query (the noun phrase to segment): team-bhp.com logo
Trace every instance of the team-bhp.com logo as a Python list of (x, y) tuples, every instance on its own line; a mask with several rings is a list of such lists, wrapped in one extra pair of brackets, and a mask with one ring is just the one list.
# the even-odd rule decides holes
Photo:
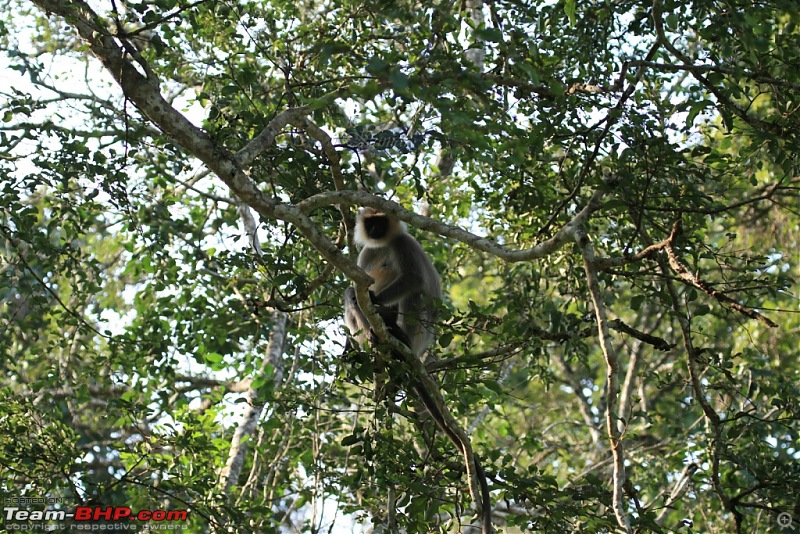
[(83, 506), (76, 508), (73, 519), (76, 521), (95, 521), (106, 520), (117, 521), (126, 519), (142, 521), (186, 521), (188, 517), (188, 510), (143, 510), (134, 514), (130, 507), (87, 507)]
[(142, 510), (134, 513), (130, 507), (101, 507), (79, 506), (71, 513), (61, 510), (28, 510), (17, 507), (5, 506), (4, 513), (6, 524), (10, 522), (31, 521), (62, 521), (71, 520), (76, 522), (107, 521), (122, 521), (126, 520), (137, 521), (151, 521), (155, 522), (168, 521), (186, 521), (188, 517), (188, 510)]

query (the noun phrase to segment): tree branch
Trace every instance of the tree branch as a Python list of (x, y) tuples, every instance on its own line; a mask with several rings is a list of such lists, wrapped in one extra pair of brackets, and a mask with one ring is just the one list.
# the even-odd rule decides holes
[[(758, 320), (771, 327), (778, 327), (776, 323), (754, 310), (742, 305), (724, 293), (716, 289), (710, 284), (702, 280), (692, 273), (680, 260), (674, 248), (675, 241), (682, 231), (682, 224), (679, 218), (674, 224), (668, 237), (658, 243), (649, 246), (635, 255), (612, 258), (604, 258), (595, 260), (594, 264), (598, 270), (606, 270), (610, 268), (652, 258), (659, 252), (666, 251), (670, 267), (683, 282), (702, 291), (722, 303), (750, 318)], [(660, 350), (668, 350), (673, 347), (658, 338), (645, 338), (641, 339), (650, 343)], [(630, 331), (626, 331), (635, 337), (648, 335), (641, 333), (635, 335)], [(655, 345), (660, 340), (663, 344)], [(619, 330), (625, 331), (624, 327)]]
[(643, 67), (670, 72), (679, 72), (683, 71), (693, 73), (705, 73), (712, 72), (737, 76), (744, 76), (759, 83), (786, 87), (791, 89), (800, 90), (800, 84), (761, 75), (754, 72), (730, 68), (717, 65), (689, 64), (673, 64), (641, 60), (626, 61), (626, 65)]
[[(666, 286), (671, 297), (673, 309), (676, 318), (679, 324), (685, 348), (687, 353), (688, 371), (695, 399), (700, 406), (713, 432), (712, 448), (709, 452), (711, 461), (711, 477), (714, 490), (724, 507), (733, 515), (737, 525), (737, 532), (741, 531), (742, 516), (731, 499), (724, 490), (721, 482), (719, 469), (722, 444), (721, 440), (723, 427), (721, 418), (711, 405), (701, 380), (698, 358), (699, 352), (694, 345), (691, 330), (689, 315), (683, 308), (681, 301), (672, 281), (666, 279)], [(667, 267), (661, 258), (660, 265), (662, 271), (666, 271)]]
[[(254, 436), (257, 425), (265, 406), (265, 402), (258, 400), (258, 391), (250, 386), (245, 396), (247, 407), (242, 422), (237, 428), (231, 441), (228, 460), (220, 473), (220, 488), (226, 495), (237, 484), (244, 463), (247, 450), (247, 440)], [(277, 386), (282, 380), (282, 360), (288, 317), (284, 312), (275, 311), (272, 316), (272, 327), (267, 349), (256, 375), (263, 376), (269, 364), (275, 371), (271, 381)]]
[(620, 370), (619, 360), (612, 346), (610, 336), (604, 301), (601, 292), (594, 262), (594, 252), (588, 236), (580, 229), (575, 234), (575, 241), (581, 249), (590, 296), (595, 310), (600, 346), (605, 359), (607, 368), (606, 383), (606, 404), (605, 408), (607, 436), (610, 442), (610, 446), (613, 459), (613, 501), (612, 505), (615, 516), (620, 527), (629, 534), (633, 532), (630, 522), (625, 510), (624, 497), (624, 487), (626, 479), (625, 466), (625, 455), (617, 417), (618, 409), (617, 405), (620, 388), (619, 378)]
[(267, 126), (243, 148), (237, 152), (235, 156), (239, 166), (246, 168), (265, 150), (273, 144), (278, 134), (287, 125), (296, 121), (312, 110), (307, 107), (298, 107), (286, 109), (273, 118)]
[[(666, 247), (669, 264), (672, 270), (686, 283), (704, 292), (721, 303), (727, 303), (730, 307), (746, 316), (760, 321), (769, 326), (774, 328), (779, 325), (752, 309), (745, 307), (723, 293), (717, 290), (711, 285), (701, 280), (695, 275), (690, 272), (687, 268), (679, 259), (674, 249), (671, 240)], [(677, 234), (681, 231), (680, 221), (675, 223), (673, 234)]]
[(528, 249), (514, 250), (489, 239), (473, 234), (465, 230), (437, 221), (402, 208), (396, 203), (366, 192), (349, 190), (325, 192), (307, 198), (297, 204), (296, 208), (305, 214), (321, 207), (337, 204), (360, 205), (373, 207), (394, 214), (400, 219), (417, 228), (451, 238), (464, 243), (472, 248), (489, 253), (509, 262), (519, 262), (546, 257), (570, 242), (575, 228), (582, 226), (589, 218), (591, 214), (600, 208), (600, 202), (606, 191), (601, 187), (596, 190), (584, 208), (570, 221), (557, 231), (554, 236)]

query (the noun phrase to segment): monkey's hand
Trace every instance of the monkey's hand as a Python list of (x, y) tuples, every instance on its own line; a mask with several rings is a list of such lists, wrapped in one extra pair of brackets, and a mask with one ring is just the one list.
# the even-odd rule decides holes
[(393, 324), (396, 323), (396, 316), (397, 311), (396, 307), (391, 305), (385, 305), (382, 301), (374, 292), (370, 290), (369, 295), (371, 302), (380, 315), (381, 315), (389, 328), (391, 330)]

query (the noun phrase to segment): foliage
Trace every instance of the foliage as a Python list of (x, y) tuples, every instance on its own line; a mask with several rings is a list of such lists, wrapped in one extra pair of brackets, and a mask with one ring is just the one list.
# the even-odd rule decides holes
[[(654, 1), (435, 2), (331, 0), (100, 2), (37, 0), (13, 2), (0, 17), (6, 84), (0, 92), (0, 347), (4, 404), (0, 409), (2, 497), (59, 497), (70, 503), (190, 510), (187, 530), (259, 532), (378, 531), (389, 523), (408, 532), (457, 532), (473, 519), (462, 459), (403, 387), (392, 400), (374, 394), (372, 357), (342, 355), (341, 294), (354, 277), (347, 235), (353, 204), (392, 206), (381, 197), (431, 216), (400, 212), (439, 268), (447, 295), (437, 323), (439, 339), (426, 366), (441, 387), (447, 407), (467, 431), (488, 475), (496, 526), (506, 532), (752, 532), (778, 529), (779, 517), (800, 522), (798, 307), (800, 74), (800, 16), (794, 2)], [(248, 434), (242, 414), (257, 422)], [(252, 246), (254, 211), (259, 247)]]

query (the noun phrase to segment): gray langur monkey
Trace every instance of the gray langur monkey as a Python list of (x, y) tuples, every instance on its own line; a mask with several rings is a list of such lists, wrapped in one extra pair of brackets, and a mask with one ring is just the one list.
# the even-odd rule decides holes
[[(374, 280), (369, 289), (370, 297), (390, 333), (409, 347), (416, 357), (421, 359), (434, 339), (432, 323), (435, 318), (436, 301), (442, 298), (440, 278), (431, 261), (418, 242), (407, 233), (404, 223), (393, 214), (366, 207), (357, 212), (354, 241), (362, 247), (357, 263)], [(357, 302), (354, 288), (349, 286), (344, 295), (344, 312), (346, 325), (350, 333), (363, 348), (367, 340), (375, 345), (376, 337)], [(450, 425), (447, 418), (421, 380), (412, 380), (411, 384), (425, 407), (458, 450), (464, 455), (469, 446)], [(480, 487), (480, 495), (473, 495), (481, 520), (483, 534), (493, 534), (489, 489), (485, 474), (477, 458), (473, 457), (466, 467), (468, 477), (475, 476)]]
[[(356, 263), (375, 280), (369, 288), (370, 297), (390, 333), (408, 347), (421, 360), (434, 338), (433, 325), (436, 303), (442, 296), (440, 278), (431, 261), (418, 242), (407, 233), (404, 223), (393, 214), (366, 207), (357, 212), (354, 241), (362, 248)], [(375, 346), (377, 339), (357, 302), (354, 288), (349, 286), (344, 295), (345, 323), (351, 335), (363, 348), (367, 340)], [(457, 449), (463, 453), (469, 446), (449, 424), (448, 420), (421, 381), (413, 380), (409, 385), (416, 391), (424, 406)], [(467, 465), (467, 474), (474, 473), (480, 487), (480, 495), (472, 495), (481, 513), (482, 534), (493, 534), (489, 491), (485, 473), (477, 458), (473, 457), (471, 466)], [(344, 351), (351, 350), (349, 338)]]
[[(416, 239), (407, 233), (405, 224), (392, 214), (365, 207), (357, 213), (354, 240), (362, 249), (356, 263), (375, 280), (369, 289), (371, 298), (391, 334), (407, 345), (416, 356), (421, 358), (434, 339), (432, 323), (435, 318), (435, 305), (442, 296), (440, 278), (430, 259)], [(357, 302), (354, 287), (348, 287), (344, 296), (345, 322), (349, 331), (362, 347), (367, 339), (374, 343), (375, 339), (368, 322)]]

